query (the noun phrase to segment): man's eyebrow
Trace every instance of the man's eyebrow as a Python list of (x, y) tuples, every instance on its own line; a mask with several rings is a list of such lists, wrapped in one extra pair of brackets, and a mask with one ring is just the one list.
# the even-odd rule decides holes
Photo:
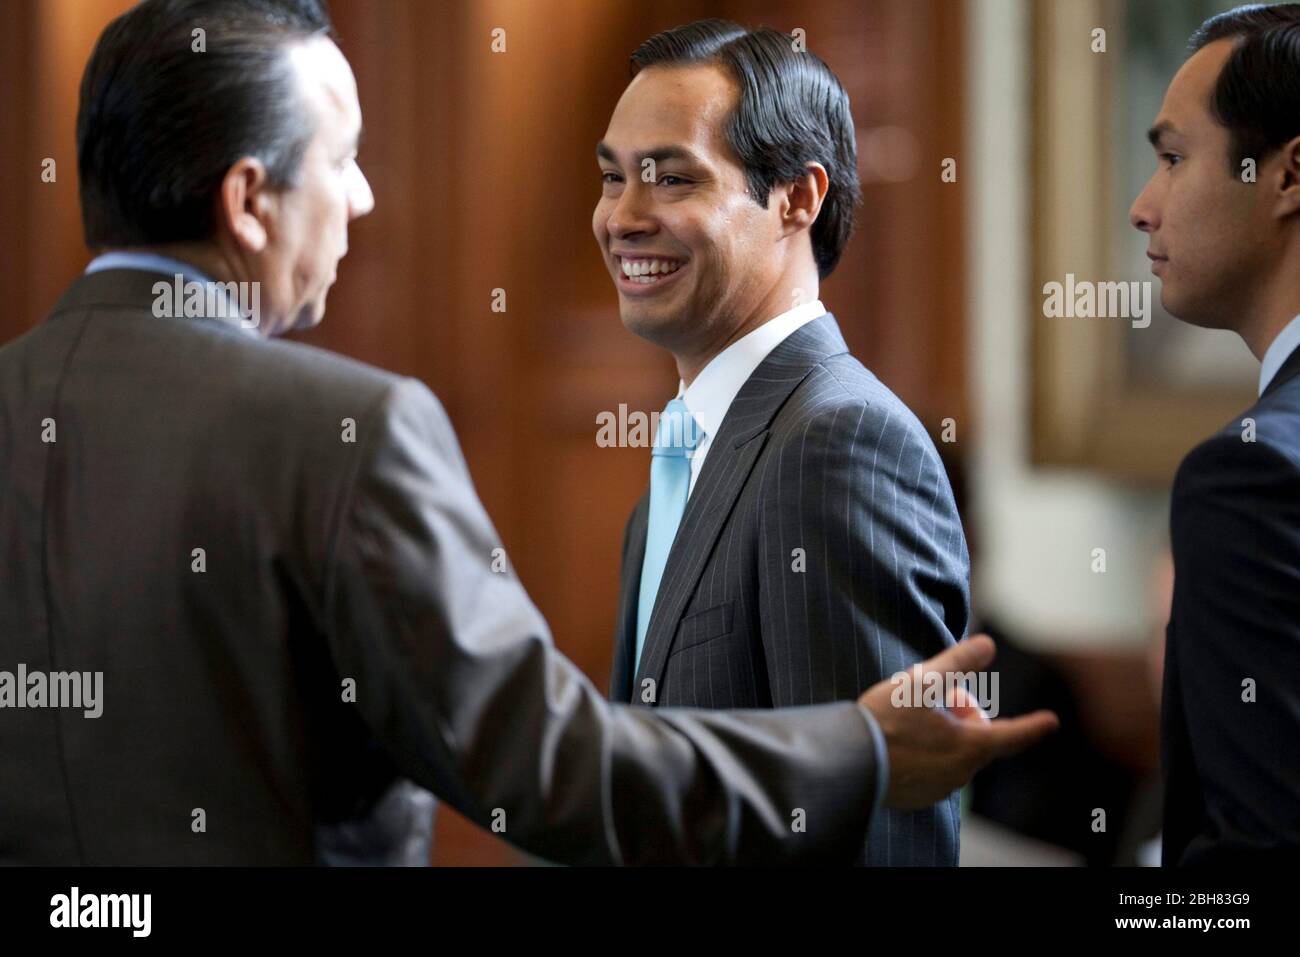
[(364, 132), (364, 128), (359, 126), (355, 135), (345, 143), (346, 149), (342, 152), (345, 154), (354, 154), (358, 152), (360, 148)]
[[(646, 159), (653, 159), (656, 163), (677, 160), (700, 165), (700, 160), (691, 150), (678, 146), (659, 146), (640, 153), (636, 157), (638, 165)], [(618, 161), (614, 151), (602, 140), (596, 147), (597, 157), (617, 165)]]
[(682, 147), (672, 146), (660, 146), (642, 153), (637, 157), (641, 161), (647, 158), (653, 159), (656, 163), (660, 162), (676, 160), (692, 163), (700, 163), (698, 157), (690, 150)]
[(1153, 147), (1159, 149), (1164, 136), (1171, 133), (1177, 133), (1172, 124), (1167, 121), (1161, 121), (1150, 128), (1147, 134), (1147, 138)]

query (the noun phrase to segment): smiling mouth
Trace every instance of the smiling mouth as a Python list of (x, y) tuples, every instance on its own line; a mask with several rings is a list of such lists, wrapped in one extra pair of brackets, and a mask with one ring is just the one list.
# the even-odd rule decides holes
[(652, 286), (664, 282), (677, 273), (686, 263), (682, 260), (671, 259), (664, 257), (628, 257), (616, 256), (620, 271), (620, 278), (622, 282), (635, 285)]

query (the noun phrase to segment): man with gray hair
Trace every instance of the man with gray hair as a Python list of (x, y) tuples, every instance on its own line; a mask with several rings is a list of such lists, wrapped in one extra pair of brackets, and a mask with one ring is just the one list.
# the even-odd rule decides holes
[[(773, 713), (648, 713), (605, 703), (586, 678), (554, 649), (546, 625), (514, 576), (491, 568), (499, 539), (477, 498), (448, 416), (424, 384), (272, 336), (320, 322), (350, 221), (371, 211), (373, 196), (356, 160), (362, 122), (354, 79), (321, 5), (311, 0), (145, 0), (105, 29), (85, 71), (77, 128), (84, 226), (96, 257), (43, 323), (0, 350), (0, 658), (33, 671), (103, 672), (102, 715), (93, 721), (59, 708), (0, 709), (0, 863), (177, 864), (426, 863), (432, 791), (482, 826), (539, 856), (574, 863), (836, 862), (852, 858), (876, 806), (919, 807), (953, 791), (987, 760), (1036, 740), (1056, 724), (1049, 714), (992, 722), (958, 699), (949, 710), (891, 707), (887, 682), (852, 702)], [(201, 292), (211, 283), (257, 284), (260, 315), (209, 315), (212, 297), (186, 295), (183, 317), (158, 306), (178, 281)], [(926, 663), (934, 671), (965, 671), (989, 664), (992, 642), (970, 640)], [(205, 30), (204, 55), (190, 53), (194, 27)]]

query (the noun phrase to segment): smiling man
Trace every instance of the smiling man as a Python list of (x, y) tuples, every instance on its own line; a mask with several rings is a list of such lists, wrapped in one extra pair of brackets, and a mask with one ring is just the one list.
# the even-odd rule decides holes
[[(316, 0), (144, 0), (104, 29), (84, 73), (77, 130), (83, 221), (95, 257), (44, 321), (0, 350), (0, 664), (34, 679), (73, 672), (102, 675), (92, 712), (20, 688), (0, 697), (0, 864), (427, 864), (433, 791), (481, 826), (540, 856), (572, 863), (807, 863), (851, 860), (875, 807), (922, 807), (967, 780), (977, 767), (1052, 730), (1050, 714), (992, 723), (971, 710), (895, 707), (886, 682), (854, 701), (775, 714), (651, 712), (609, 705), (563, 655), (516, 577), (492, 567), (500, 539), (478, 500), (449, 418), (424, 384), (273, 335), (320, 321), (351, 222), (374, 204), (355, 157), (362, 117), (352, 73)], [(258, 334), (225, 316), (158, 316), (154, 288), (178, 275), (198, 283), (261, 283), (266, 310)], [(982, 669), (993, 655), (989, 640), (966, 642), (927, 663), (936, 672)]]
[(1300, 853), (1300, 691), (1300, 326), (1300, 4), (1237, 9), (1208, 20), (1191, 39), (1194, 52), (1172, 80), (1150, 133), (1158, 168), (1130, 210), (1132, 225), (1148, 234), (1152, 271), (1162, 279), (1162, 302), (1171, 314), (1194, 325), (1236, 331), (1261, 363), (1258, 403), (1190, 453), (1178, 470), (1173, 489), (1171, 527), (1176, 582), (1166, 644), (1162, 728), (1165, 792), (1163, 863), (1181, 865), (1297, 858)]
[[(951, 489), (932, 443), (916, 416), (848, 352), (835, 320), (819, 301), (819, 282), (833, 272), (849, 238), (859, 197), (854, 126), (846, 94), (826, 64), (775, 31), (706, 19), (650, 37), (631, 57), (633, 75), (596, 150), (603, 190), (593, 216), (594, 233), (618, 293), (625, 328), (673, 354), (681, 382), (666, 409), (651, 457), (650, 486), (627, 523), (611, 695), (616, 700), (663, 706), (771, 708), (855, 698), (859, 687), (886, 678), (962, 638), (968, 615), (968, 556)], [(871, 864), (956, 865), (960, 846), (957, 795), (915, 812), (886, 811), (875, 818), (858, 861)]]

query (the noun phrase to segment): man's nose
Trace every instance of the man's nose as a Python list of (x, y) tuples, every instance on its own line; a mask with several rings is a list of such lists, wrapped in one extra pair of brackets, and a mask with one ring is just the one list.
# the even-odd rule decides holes
[(374, 198), (373, 193), (366, 178), (355, 161), (351, 162), (347, 191), (349, 214), (349, 220), (355, 219), (370, 213), (374, 207)]
[(1134, 200), (1129, 211), (1129, 222), (1135, 228), (1146, 233), (1154, 232), (1158, 226), (1158, 213), (1150, 195), (1151, 191), (1151, 183), (1149, 182)]
[(607, 227), (610, 235), (619, 238), (638, 233), (652, 231), (654, 226), (648, 186), (635, 180), (628, 183), (618, 198), (607, 222)]

